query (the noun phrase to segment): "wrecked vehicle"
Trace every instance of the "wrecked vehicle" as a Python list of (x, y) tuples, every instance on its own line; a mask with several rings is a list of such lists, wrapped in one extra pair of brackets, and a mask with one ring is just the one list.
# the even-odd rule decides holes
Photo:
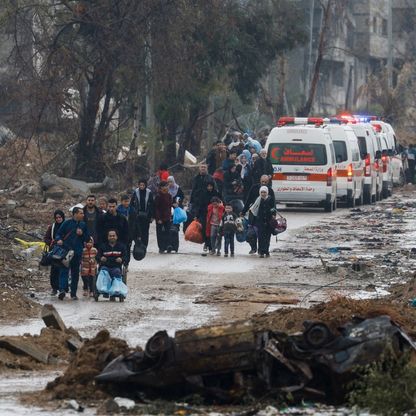
[(305, 330), (301, 333), (290, 335), (281, 332), (267, 331), (256, 332), (250, 321), (234, 324), (178, 331), (173, 339), (164, 331), (157, 332), (147, 343), (144, 351), (138, 351), (115, 358), (96, 378), (97, 382), (121, 384), (135, 390), (178, 395), (195, 392), (203, 394), (207, 397), (226, 402), (232, 401), (247, 393), (257, 396), (264, 396), (265, 392), (299, 393), (303, 397), (330, 399), (335, 402), (343, 398), (343, 385), (352, 378), (356, 367), (366, 365), (380, 359), (387, 349), (397, 356), (416, 348), (412, 340), (386, 315), (369, 319), (358, 319), (344, 326), (335, 333), (325, 324), (320, 322), (304, 322)]

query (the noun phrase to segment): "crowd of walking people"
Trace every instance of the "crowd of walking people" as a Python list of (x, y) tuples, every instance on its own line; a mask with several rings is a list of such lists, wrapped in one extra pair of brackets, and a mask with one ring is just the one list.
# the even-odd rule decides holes
[[(139, 243), (146, 249), (149, 243), (150, 224), (155, 220), (157, 245), (160, 254), (177, 253), (179, 249), (179, 234), (182, 223), (184, 233), (192, 221), (197, 220), (201, 225), (204, 242), (202, 255), (221, 255), (222, 243), (224, 241), (224, 257), (234, 257), (236, 232), (243, 230), (243, 221), (249, 229), (245, 239), (250, 245), (249, 255), (258, 253), (261, 258), (270, 256), (270, 242), (272, 231), (270, 224), (276, 213), (275, 209), (276, 201), (271, 185), (273, 169), (266, 152), (261, 146), (260, 142), (245, 135), (234, 135), (224, 142), (216, 142), (206, 158), (206, 163), (199, 164), (199, 173), (193, 178), (189, 201), (164, 164), (149, 180), (141, 178), (132, 193), (121, 195), (119, 204), (116, 198), (97, 198), (89, 194), (84, 205), (79, 204), (71, 209), (71, 219), (66, 219), (63, 210), (54, 211), (54, 222), (49, 226), (44, 239), (48, 247), (60, 246), (73, 253), (67, 264), (51, 265), (50, 277), (52, 293), (63, 300), (68, 292), (73, 300), (78, 300), (77, 291), (80, 273), (83, 280), (83, 296), (94, 296), (94, 278), (99, 268), (107, 270), (112, 277), (121, 275), (129, 266), (132, 242)], [(177, 208), (188, 213), (179, 222), (173, 214)]]

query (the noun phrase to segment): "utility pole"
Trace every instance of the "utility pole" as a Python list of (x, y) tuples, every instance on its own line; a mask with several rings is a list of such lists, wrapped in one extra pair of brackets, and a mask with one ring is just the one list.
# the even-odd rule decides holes
[(393, 38), (392, 15), (392, 0), (388, 0), (388, 20), (387, 24), (388, 40), (388, 52), (387, 69), (388, 87), (391, 89), (393, 86)]

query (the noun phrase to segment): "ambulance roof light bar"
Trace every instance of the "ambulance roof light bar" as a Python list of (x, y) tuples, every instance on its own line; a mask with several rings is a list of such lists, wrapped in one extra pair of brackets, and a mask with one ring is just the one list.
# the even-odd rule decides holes
[(285, 116), (287, 117), (280, 117), (277, 123), (277, 126), (280, 127), (294, 125), (311, 125), (320, 126), (324, 124), (324, 122), (323, 118), (319, 117), (289, 117)]

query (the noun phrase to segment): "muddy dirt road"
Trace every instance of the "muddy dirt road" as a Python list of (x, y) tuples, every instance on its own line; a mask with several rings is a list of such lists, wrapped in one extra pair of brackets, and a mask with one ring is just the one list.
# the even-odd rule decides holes
[[(268, 287), (275, 292), (278, 281), (272, 272), (283, 265), (278, 251), (295, 245), (294, 235), (305, 226), (313, 225), (326, 218), (336, 218), (343, 215), (344, 209), (329, 215), (317, 210), (297, 211), (289, 210), (283, 213), (288, 220), (288, 231), (277, 239), (272, 238), (271, 249), (277, 251), (268, 259), (261, 259), (256, 256), (248, 255), (249, 247), (247, 243), (236, 243), (236, 258), (228, 258), (213, 256), (201, 257), (202, 246), (186, 242), (181, 234), (180, 250), (178, 254), (158, 254), (155, 232), (151, 234), (148, 254), (141, 263), (132, 259), (128, 276), (129, 295), (123, 305), (100, 298), (99, 302), (83, 297), (79, 290), (80, 299), (77, 303), (66, 298), (63, 302), (46, 294), (38, 294), (40, 303), (53, 303), (67, 324), (78, 329), (83, 336), (88, 337), (94, 335), (100, 328), (106, 328), (113, 334), (127, 340), (131, 345), (142, 344), (158, 330), (168, 329), (172, 336), (175, 330), (194, 327), (214, 321), (230, 320), (247, 317), (255, 313), (265, 311), (273, 300), (263, 296), (264, 302), (235, 302), (227, 308), (223, 303), (204, 301), (205, 296), (222, 289), (245, 288), (249, 296), (256, 287)], [(35, 319), (15, 325), (0, 327), (0, 335), (17, 335), (25, 333), (38, 333), (43, 326), (41, 321)]]
[[(80, 296), (79, 302), (66, 299), (62, 302), (44, 292), (36, 295), (40, 303), (53, 303), (68, 326), (73, 326), (85, 337), (93, 337), (99, 329), (107, 328), (113, 336), (124, 338), (131, 346), (142, 344), (157, 331), (166, 329), (172, 336), (176, 330), (207, 324), (247, 318), (257, 313), (268, 312), (284, 307), (307, 306), (339, 294), (357, 297), (377, 297), (385, 294), (389, 284), (400, 281), (413, 274), (416, 260), (409, 255), (415, 235), (416, 223), (416, 201), (412, 193), (402, 192), (374, 206), (354, 210), (340, 209), (330, 215), (317, 210), (281, 210), (288, 221), (288, 231), (276, 240), (272, 238), (272, 256), (268, 260), (248, 255), (249, 245), (237, 243), (235, 259), (213, 256), (201, 257), (202, 246), (183, 241), (182, 235), (179, 254), (158, 254), (154, 231), (151, 236), (148, 256), (141, 262), (131, 261), (128, 277), (129, 294), (123, 305), (100, 298), (99, 302)], [(0, 396), (0, 413), (22, 407), (16, 399), (16, 392), (27, 390), (32, 380), (23, 373), (11, 375), (11, 387)], [(44, 324), (38, 319), (31, 319), (20, 323), (0, 326), (0, 335), (15, 335), (27, 333), (39, 333)], [(33, 386), (39, 389), (49, 376), (45, 374)], [(363, 269), (355, 274), (351, 272), (352, 262)]]

